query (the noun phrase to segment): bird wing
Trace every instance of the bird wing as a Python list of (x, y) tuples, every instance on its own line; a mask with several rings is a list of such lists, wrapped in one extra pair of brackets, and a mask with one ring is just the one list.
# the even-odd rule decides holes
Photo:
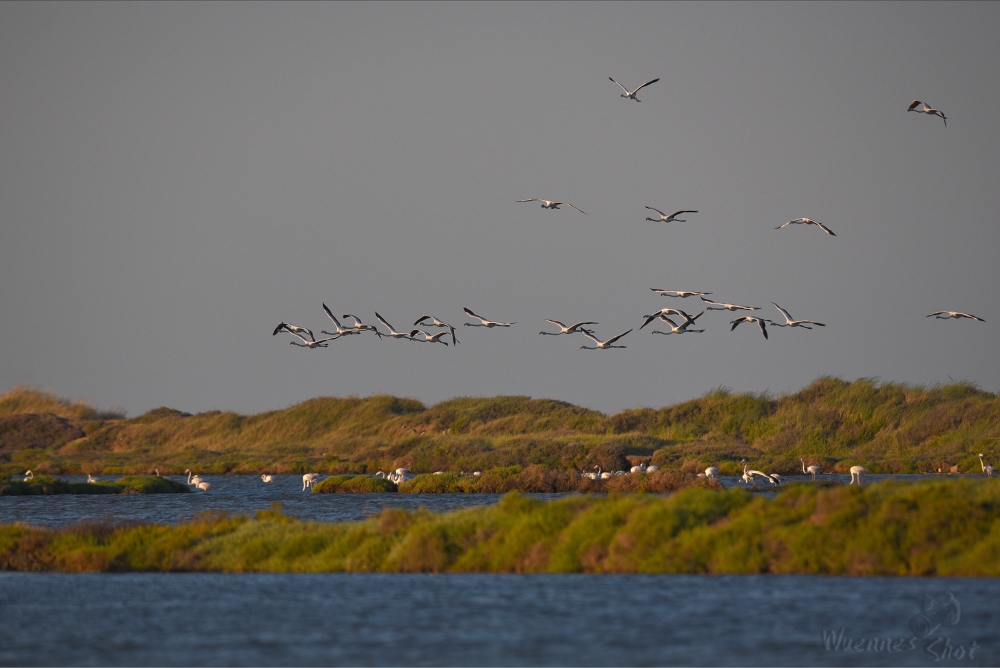
[(828, 234), (832, 236), (836, 236), (831, 230), (821, 223), (817, 222), (818, 221), (813, 221), (814, 223), (815, 224)]
[(957, 312), (957, 316), (973, 319), (978, 321), (985, 322), (985, 320), (974, 315), (962, 312)]
[(355, 322), (355, 327), (359, 327), (363, 324), (357, 316), (350, 314), (345, 314), (341, 317), (345, 318), (352, 318)]
[(766, 328), (766, 324), (765, 320), (761, 319), (756, 319), (756, 320), (765, 339), (768, 339), (768, 334)]
[(626, 94), (630, 94), (630, 91), (621, 84), (616, 80), (611, 77), (609, 77), (610, 80), (617, 84), (624, 90)]
[(463, 310), (471, 317), (478, 319), (484, 323), (488, 321), (484, 318), (473, 313), (470, 309), (463, 307)]
[(517, 202), (523, 202), (542, 201), (546, 201), (539, 198), (530, 198), (532, 199), (521, 200), (517, 200)]
[(703, 296), (699, 298), (704, 302), (714, 305), (721, 306), (729, 306), (722, 303), (707, 299)]
[(553, 202), (554, 205), (565, 205), (570, 207), (585, 214), (586, 215), (590, 215), (588, 214), (577, 207), (567, 202)]
[(704, 314), (705, 311), (703, 311), (693, 317), (681, 311), (680, 314), (685, 318), (687, 325), (692, 323)]
[(665, 216), (665, 214), (661, 211), (653, 207), (647, 206), (645, 208), (652, 210), (656, 212), (662, 216)]
[(632, 92), (633, 95), (643, 88), (659, 81), (660, 79), (658, 78), (653, 80), (652, 80), (645, 83)]
[(603, 343), (598, 339), (596, 338), (590, 330), (583, 329), (579, 330), (586, 336), (597, 343)]
[(646, 315), (643, 323), (640, 327), (640, 330), (646, 326), (651, 322), (659, 317), (662, 317), (663, 314), (658, 312), (658, 313), (651, 315)]
[(272, 335), (276, 335), (279, 332), (286, 327), (286, 323), (282, 322), (280, 322), (276, 328), (274, 330)]
[(314, 342), (315, 341), (311, 341), (300, 334), (292, 330), (287, 330), (289, 331), (295, 336), (299, 338), (301, 340), (306, 343)]
[(740, 324), (745, 321), (748, 322), (750, 321), (750, 317), (744, 316), (731, 321), (732, 326), (731, 329), (732, 332)]
[(689, 210), (679, 210), (669, 216), (671, 218), (679, 215), (685, 213), (696, 213), (699, 211)]
[(449, 325), (453, 341), (453, 345), (457, 345), (459, 343), (457, 340), (455, 333), (455, 327)]
[(332, 313), (330, 309), (323, 303), (322, 305), (324, 310), (328, 316), (335, 324), (340, 330), (341, 324), (337, 319)]
[(389, 323), (376, 312), (376, 316), (379, 321), (391, 332), (395, 331)]
[(414, 322), (414, 326), (419, 324), (426, 320), (430, 319), (433, 320), (433, 317), (428, 315), (422, 315), (418, 320)]
[(787, 311), (776, 304), (776, 303), (772, 302), (772, 303), (786, 319), (786, 321), (793, 321), (793, 319)]
[(950, 312), (939, 311), (927, 315), (927, 316), (924, 317), (929, 317), (947, 314)]
[(780, 226), (779, 226), (774, 229), (782, 229), (782, 228), (791, 224), (795, 222), (795, 220), (791, 220), (785, 223)]
[(582, 321), (584, 322), (580, 322), (576, 323), (570, 327), (569, 328), (570, 331), (576, 330), (583, 325), (590, 324), (599, 324), (599, 323), (591, 321)]
[(908, 106), (908, 111), (912, 111), (916, 106), (922, 104), (920, 100), (915, 100)]
[(562, 328), (566, 328), (566, 325), (558, 321), (553, 320), (549, 319), (546, 319), (546, 321), (556, 325)]
[(623, 337), (632, 331), (632, 329), (629, 330), (623, 333), (613, 337), (604, 342), (606, 344), (610, 344), (614, 342)]
[(801, 323), (810, 324), (818, 326), (823, 326), (823, 327), (827, 326), (823, 323), (807, 320), (798, 321)]

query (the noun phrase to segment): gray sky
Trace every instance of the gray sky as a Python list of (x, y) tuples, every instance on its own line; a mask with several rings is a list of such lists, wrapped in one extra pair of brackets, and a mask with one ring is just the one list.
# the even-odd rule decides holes
[[(190, 411), (225, 409), (248, 412), (280, 408), (317, 395), (397, 394), (431, 403), (461, 395), (523, 394), (564, 400), (605, 411), (677, 403), (721, 385), (740, 391), (793, 392), (822, 374), (931, 384), (966, 378), (993, 392), (1000, 388), (998, 254), (1000, 4), (399, 4), (1, 4), (0, 9), (0, 390), (25, 382), (137, 414), (162, 404)], [(669, 304), (696, 313), (700, 302), (659, 297), (648, 288), (707, 290), (720, 300), (760, 306), (765, 317), (781, 319), (769, 301), (829, 326), (811, 331), (774, 328), (768, 342), (746, 324), (730, 333), (728, 312), (707, 312), (698, 322), (707, 333), (664, 337), (637, 330), (621, 340), (627, 350), (585, 351), (583, 336), (543, 337), (544, 319), (597, 321), (602, 339), (640, 325), (644, 314)], [(376, 310), (400, 330), (426, 312), (459, 325), (457, 348), (357, 335), (308, 351), (270, 333), (281, 319), (320, 330), (328, 325), (321, 302), (374, 323)], [(490, 318), (518, 321), (512, 329), (465, 328), (464, 305)], [(670, 225), (645, 222), (646, 206), (700, 211)], [(529, 197), (569, 200), (590, 215), (514, 202)], [(905, 111), (916, 97), (944, 110), (950, 122)], [(659, 76), (634, 102), (621, 98), (609, 75), (632, 87)], [(988, 322), (925, 319), (941, 309), (971, 311)], [(804, 226), (772, 229), (798, 215), (816, 218), (839, 236)]]

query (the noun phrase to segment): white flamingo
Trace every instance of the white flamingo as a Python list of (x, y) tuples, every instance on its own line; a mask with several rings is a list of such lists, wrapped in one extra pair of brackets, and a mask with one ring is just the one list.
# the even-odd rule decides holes
[(690, 319), (679, 325), (675, 324), (672, 320), (665, 316), (660, 315), (659, 318), (669, 326), (671, 330), (670, 332), (665, 332), (658, 330), (652, 330), (651, 334), (660, 334), (665, 335), (691, 333), (701, 333), (705, 331), (704, 329), (687, 329), (694, 322), (694, 318)]
[(413, 340), (412, 334), (408, 333), (398, 332), (383, 318), (376, 312), (376, 317), (389, 331), (388, 336), (395, 339), (406, 339)]
[(689, 291), (679, 290), (666, 290), (649, 288), (653, 291), (663, 296), (683, 298), (686, 298), (690, 296), (701, 296), (713, 294), (712, 292)]
[(205, 481), (201, 481), (196, 484), (195, 487), (203, 491), (208, 491), (211, 487), (210, 483), (209, 483)]
[(979, 457), (983, 471), (988, 477), (992, 477), (992, 476), (995, 471), (994, 467), (990, 465), (986, 465), (983, 460), (984, 455), (980, 452), (978, 456)]
[(854, 482), (856, 478), (859, 486), (859, 488), (862, 484), (862, 478), (863, 474), (868, 473), (867, 469), (861, 466), (853, 466), (850, 468), (851, 480), (848, 485), (855, 483)]
[(358, 317), (352, 314), (344, 314), (342, 318), (352, 318), (355, 322), (353, 329), (360, 331), (371, 331), (377, 334), (381, 338), (382, 336), (378, 329), (372, 325), (363, 323)]
[(569, 334), (580, 330), (581, 326), (589, 324), (600, 324), (596, 322), (588, 321), (578, 322), (570, 326), (568, 326), (558, 321), (547, 319), (545, 320), (559, 327), (560, 331), (555, 333), (542, 331), (539, 332), (540, 335), (556, 335)]
[(315, 340), (315, 338), (312, 331), (307, 328), (293, 325), (283, 321), (278, 324), (278, 325), (273, 332), (273, 336), (280, 332), (283, 329), (298, 335), (303, 333), (308, 334), (311, 340)]
[(436, 317), (428, 315), (423, 315), (414, 322), (414, 326), (423, 323), (428, 320), (432, 321), (427, 325), (440, 328), (448, 328), (450, 331), (453, 345), (457, 345), (459, 343), (455, 335), (455, 327), (436, 318)]
[[(908, 113), (913, 111), (930, 115), (935, 115), (941, 117), (946, 128), (947, 125), (947, 120), (945, 115), (941, 110), (929, 107), (927, 104), (915, 99), (909, 106)], [(922, 105), (923, 109), (917, 109), (917, 105)]]
[(321, 331), (321, 333), (333, 336), (342, 336), (355, 334), (359, 334), (360, 330), (353, 328), (344, 328), (324, 302), (322, 306), (331, 321), (335, 324), (336, 332)]
[(554, 210), (558, 210), (559, 206), (563, 205), (568, 206), (586, 215), (589, 215), (577, 207), (567, 202), (545, 200), (540, 198), (531, 198), (524, 200), (517, 200), (517, 202), (522, 203), (536, 201), (541, 202), (541, 208), (545, 208)]
[(189, 485), (195, 486), (203, 480), (200, 477), (192, 473), (190, 469), (185, 469), (184, 473), (188, 474), (188, 478), (187, 483)]
[(706, 468), (704, 472), (705, 477), (710, 478), (714, 478), (718, 475), (719, 471), (718, 467), (711, 466)]
[(645, 87), (657, 82), (660, 80), (659, 78), (649, 81), (640, 86), (631, 92), (619, 82), (613, 78), (609, 77), (610, 80), (620, 86), (624, 92), (621, 97), (634, 100), (638, 102), (639, 101), (636, 95), (638, 91)]
[(787, 311), (779, 306), (775, 302), (770, 302), (776, 307), (786, 320), (785, 324), (775, 322), (771, 322), (772, 326), (787, 327), (802, 327), (807, 329), (811, 329), (813, 328), (806, 325), (814, 325), (824, 327), (827, 325), (819, 322), (808, 320), (794, 320)]
[(836, 236), (830, 229), (817, 221), (806, 217), (802, 217), (791, 220), (774, 229), (781, 229), (789, 225), (798, 224), (815, 225), (831, 236)]
[(320, 474), (316, 473), (307, 473), (302, 476), (303, 486), (302, 491), (312, 487), (320, 478)]
[(768, 334), (766, 328), (766, 324), (769, 320), (752, 316), (743, 316), (732, 321), (731, 322), (731, 332), (742, 322), (756, 322), (765, 339), (768, 339)]
[(261, 476), (262, 482), (267, 483), (272, 483), (273, 481), (273, 476), (268, 474), (261, 474)]
[(88, 473), (87, 478), (87, 482), (92, 484), (98, 482), (98, 479), (93, 477), (92, 475)]
[(707, 309), (712, 310), (726, 310), (730, 311), (745, 310), (760, 310), (760, 307), (752, 307), (718, 302), (701, 297), (702, 301), (710, 305)]
[(644, 315), (645, 320), (639, 329), (643, 328), (651, 322), (658, 318), (666, 320), (666, 316), (673, 314), (681, 316), (685, 321), (687, 325), (692, 324), (697, 318), (701, 316), (704, 312), (692, 317), (682, 310), (667, 307), (659, 310), (652, 314)]
[(642, 473), (646, 471), (646, 466), (643, 462), (643, 464), (632, 466), (629, 473)]
[(647, 217), (646, 220), (653, 222), (662, 222), (666, 223), (677, 222), (687, 222), (687, 220), (677, 218), (677, 216), (686, 213), (697, 213), (697, 210), (680, 210), (668, 215), (661, 211), (653, 207), (646, 206), (645, 208), (652, 210), (658, 213), (660, 217), (656, 218)]
[(948, 319), (955, 318), (953, 319), (966, 318), (976, 320), (982, 322), (986, 322), (982, 318), (965, 312), (949, 311), (939, 311), (927, 315), (926, 317), (936, 316), (936, 319)]
[(598, 470), (595, 472), (589, 472), (583, 473), (581, 477), (587, 478), (592, 480), (596, 480), (600, 479), (601, 473), (601, 467), (599, 466), (592, 467)]
[(597, 350), (598, 349), (626, 348), (626, 346), (615, 346), (610, 344), (612, 344), (632, 331), (632, 329), (611, 338), (605, 341), (601, 341), (594, 336), (590, 330), (583, 329), (579, 330), (586, 336), (596, 343), (596, 347), (581, 346), (581, 349)]
[(26, 482), (32, 480), (34, 476), (33, 471), (29, 470), (27, 471), (26, 471), (24, 475), (25, 475), (24, 481)]
[(331, 336), (324, 339), (310, 341), (298, 333), (293, 332), (294, 335), (300, 339), (302, 343), (291, 341), (289, 345), (294, 345), (299, 347), (314, 348), (323, 348), (328, 347), (328, 341), (334, 340), (341, 337), (339, 335)]
[(802, 463), (802, 469), (804, 474), (811, 474), (814, 481), (816, 475), (821, 473), (822, 471), (821, 467), (817, 465), (811, 465), (807, 468), (804, 462), (804, 458), (800, 458), (800, 462)]
[(465, 326), (471, 326), (491, 328), (494, 327), (509, 327), (514, 324), (518, 324), (515, 322), (510, 322), (492, 321), (477, 315), (467, 308), (463, 308), (467, 315), (473, 318), (480, 320), (480, 324), (470, 323), (464, 323)]
[(654, 472), (658, 470), (658, 467), (654, 465), (651, 465), (646, 468), (646, 473), (650, 473)]
[(449, 333), (447, 332), (442, 332), (432, 335), (425, 331), (419, 329), (415, 329), (410, 332), (410, 335), (414, 337), (418, 334), (423, 334), (425, 342), (439, 342), (447, 347), (449, 344), (441, 339)]

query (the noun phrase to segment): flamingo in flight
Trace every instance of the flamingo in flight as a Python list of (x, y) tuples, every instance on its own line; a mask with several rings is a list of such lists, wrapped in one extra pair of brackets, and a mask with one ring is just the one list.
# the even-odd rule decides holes
[(610, 344), (612, 344), (632, 331), (632, 329), (604, 341), (597, 339), (590, 330), (583, 329), (579, 330), (586, 336), (596, 343), (596, 347), (581, 346), (581, 349), (597, 350), (598, 349), (626, 348), (626, 346), (615, 346)]
[(588, 214), (577, 207), (567, 202), (553, 201), (537, 198), (532, 198), (524, 200), (516, 200), (520, 203), (536, 201), (541, 202), (541, 208), (546, 208), (556, 210), (562, 205), (568, 206), (588, 216)]
[(569, 334), (580, 330), (581, 326), (589, 324), (600, 324), (596, 322), (588, 321), (578, 322), (570, 326), (568, 326), (558, 321), (547, 319), (545, 320), (559, 327), (560, 331), (555, 333), (542, 331), (539, 332), (540, 335), (556, 335)]
[(331, 341), (340, 338), (341, 335), (334, 335), (323, 339), (310, 341), (298, 333), (292, 332), (295, 336), (302, 340), (302, 344), (292, 340), (289, 345), (294, 345), (299, 347), (316, 348), (323, 348), (328, 347), (328, 341)]
[(968, 313), (952, 311), (939, 311), (927, 315), (926, 317), (936, 316), (936, 319), (948, 319), (955, 318), (953, 319), (966, 318), (976, 320), (982, 322), (986, 322), (982, 318)]
[(414, 326), (423, 323), (428, 320), (433, 321), (427, 325), (442, 328), (449, 328), (451, 335), (453, 344), (457, 346), (458, 342), (455, 336), (455, 328), (449, 324), (439, 320), (435, 317), (428, 315), (423, 315), (414, 322)]
[(789, 225), (796, 224), (800, 224), (815, 225), (831, 236), (836, 236), (833, 232), (821, 223), (812, 219), (805, 217), (797, 218), (789, 221), (780, 226), (779, 226), (774, 229), (781, 229)]
[(470, 323), (464, 323), (465, 326), (488, 327), (486, 328), (499, 327), (509, 327), (514, 324), (518, 324), (515, 322), (508, 322), (492, 321), (477, 315), (467, 308), (463, 308), (467, 315), (473, 318), (480, 320), (480, 324)]
[(731, 331), (735, 330), (736, 327), (743, 322), (756, 322), (765, 339), (768, 339), (768, 334), (766, 328), (766, 323), (771, 321), (765, 319), (752, 316), (743, 316), (732, 321), (731, 322)]
[(309, 335), (310, 339), (315, 340), (313, 332), (307, 328), (297, 326), (284, 322), (280, 322), (273, 332), (273, 336), (280, 332), (283, 328), (293, 334), (300, 334), (304, 333)]
[(681, 309), (665, 308), (658, 311), (653, 314), (644, 316), (645, 319), (640, 328), (641, 329), (657, 318), (666, 320), (666, 316), (673, 314), (681, 316), (685, 320), (686, 326), (691, 324), (704, 313), (704, 311), (692, 317)]
[(707, 310), (726, 310), (730, 311), (745, 310), (760, 310), (760, 307), (752, 307), (733, 304), (716, 302), (701, 296), (701, 300), (711, 305)]
[(335, 335), (339, 336), (359, 334), (361, 330), (354, 328), (344, 328), (328, 307), (323, 303), (322, 305), (324, 310), (330, 319), (335, 325), (337, 332), (328, 332), (324, 330), (320, 332), (329, 335)]
[[(927, 104), (915, 99), (908, 108), (908, 112), (915, 112), (938, 116), (941, 117), (946, 128), (947, 125), (947, 120), (945, 115), (941, 110), (929, 107)], [(917, 105), (922, 105), (923, 109), (917, 109)]]
[(675, 222), (687, 222), (687, 220), (677, 218), (677, 216), (686, 213), (697, 213), (697, 210), (680, 210), (668, 215), (654, 207), (646, 206), (645, 208), (655, 211), (660, 215), (660, 219), (656, 219), (649, 217), (646, 218), (647, 221), (668, 223)]
[[(449, 333), (445, 331), (432, 335), (423, 330), (417, 329), (413, 329), (410, 333), (410, 337), (414, 337), (418, 334), (423, 334), (425, 342), (436, 342), (448, 346), (446, 341), (440, 339)], [(418, 338), (413, 340), (419, 340)]]
[(373, 325), (363, 323), (358, 317), (352, 314), (344, 314), (342, 318), (352, 318), (355, 322), (354, 329), (358, 331), (371, 331), (377, 334), (381, 339), (382, 335)]
[(376, 312), (376, 317), (389, 331), (388, 337), (389, 336), (396, 339), (404, 339), (402, 338), (413, 340), (413, 332), (419, 330), (411, 330), (411, 333), (398, 332), (383, 318)]
[[(670, 332), (665, 332), (657, 330), (654, 330), (650, 333), (668, 335), (672, 334), (695, 333), (701, 333), (706, 330), (687, 329), (694, 322), (694, 318), (687, 320), (680, 325), (676, 325), (673, 321), (664, 315), (658, 317), (666, 323), (667, 323), (671, 330)], [(704, 312), (698, 314), (699, 316)]]
[(659, 81), (659, 78), (649, 81), (640, 86), (634, 90), (630, 91), (618, 81), (611, 77), (609, 77), (610, 80), (620, 86), (624, 92), (621, 97), (634, 100), (638, 102), (639, 101), (636, 95), (641, 89)]
[(802, 327), (808, 329), (813, 329), (807, 325), (814, 325), (824, 327), (827, 325), (819, 322), (808, 320), (796, 320), (792, 319), (789, 313), (775, 303), (771, 302), (785, 318), (786, 322), (783, 324), (771, 321), (772, 326), (787, 327)]
[(674, 290), (666, 290), (650, 288), (653, 291), (663, 296), (685, 298), (692, 296), (701, 296), (713, 294), (714, 293), (709, 292)]

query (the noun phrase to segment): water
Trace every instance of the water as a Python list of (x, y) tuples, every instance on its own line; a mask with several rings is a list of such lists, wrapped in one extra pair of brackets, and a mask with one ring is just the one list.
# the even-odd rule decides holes
[[(287, 514), (306, 520), (327, 521), (357, 521), (390, 508), (413, 510), (420, 508), (442, 512), (464, 507), (495, 504), (500, 494), (313, 494), (303, 490), (301, 475), (274, 475), (274, 483), (264, 484), (259, 476), (229, 475), (202, 477), (212, 485), (210, 491), (187, 494), (15, 496), (0, 496), (0, 522), (23, 522), (38, 526), (62, 527), (86, 519), (110, 519), (114, 521), (136, 521), (168, 524), (191, 518), (197, 512), (219, 510), (235, 514), (251, 514), (257, 510), (269, 508), (272, 503), (281, 502)], [(888, 479), (913, 480), (941, 477), (920, 475), (868, 475), (864, 483)], [(738, 477), (721, 476), (720, 480), (725, 487), (738, 487)], [(823, 475), (818, 479), (848, 483), (851, 476)], [(85, 476), (60, 476), (64, 480), (78, 482), (87, 481)], [(787, 476), (786, 481), (809, 481), (811, 476)], [(553, 499), (565, 494), (532, 494), (535, 498)], [(771, 487), (760, 494), (775, 496)], [(176, 480), (184, 481), (184, 477), (172, 476)]]
[[(289, 575), (285, 574), (91, 574), (81, 575), (0, 573), (0, 665), (855, 665), (1000, 665), (1000, 580), (977, 579), (784, 576), (454, 575), (356, 574)], [(834, 649), (837, 636), (862, 640), (860, 652)], [(940, 626), (924, 638), (922, 613)]]

